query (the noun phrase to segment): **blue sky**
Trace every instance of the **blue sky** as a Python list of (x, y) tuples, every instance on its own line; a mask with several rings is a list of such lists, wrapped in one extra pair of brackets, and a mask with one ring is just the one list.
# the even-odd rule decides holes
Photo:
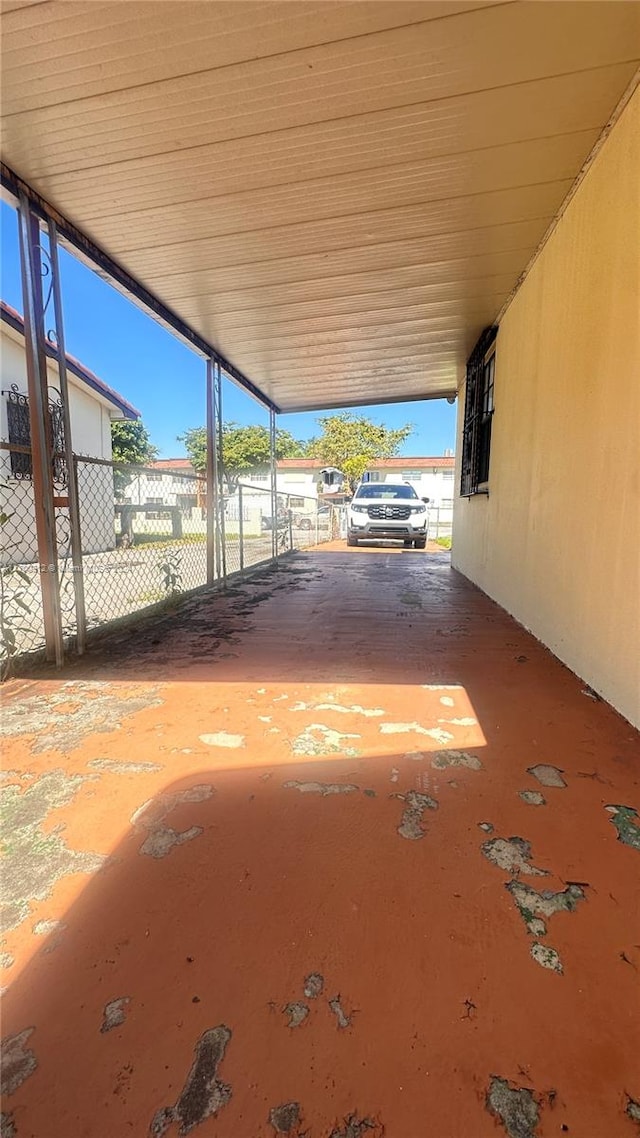
[[(176, 457), (185, 452), (176, 437), (190, 427), (205, 423), (205, 363), (141, 310), (85, 266), (61, 250), (61, 269), (67, 350), (140, 409), (144, 423), (163, 457)], [(363, 413), (377, 422), (393, 428), (411, 422), (416, 428), (400, 452), (405, 455), (442, 454), (446, 448), (454, 448), (456, 407), (438, 400), (367, 408)], [(16, 213), (11, 207), (2, 202), (0, 215), (2, 247), (1, 295), (4, 300), (22, 313), (22, 306)], [(269, 422), (267, 410), (227, 380), (223, 389), (223, 418), (246, 424)], [(315, 413), (280, 415), (277, 423), (299, 438), (307, 439), (318, 432)]]

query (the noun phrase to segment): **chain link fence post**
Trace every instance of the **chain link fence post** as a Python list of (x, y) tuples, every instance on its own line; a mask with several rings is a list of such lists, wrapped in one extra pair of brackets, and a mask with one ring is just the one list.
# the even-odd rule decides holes
[(243, 493), (242, 485), (238, 484), (238, 516), (239, 538), (239, 566), (241, 573), (244, 569), (244, 536)]

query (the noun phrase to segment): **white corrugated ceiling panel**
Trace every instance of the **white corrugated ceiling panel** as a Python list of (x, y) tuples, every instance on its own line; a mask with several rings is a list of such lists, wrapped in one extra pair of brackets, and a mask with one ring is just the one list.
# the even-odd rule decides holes
[(292, 0), (18, 3), (3, 4), (3, 160), (245, 373), (283, 410), (448, 394), (455, 390), (469, 348), (512, 290), (637, 67), (640, 56), (640, 7), (635, 3), (462, 3), (370, 0)]

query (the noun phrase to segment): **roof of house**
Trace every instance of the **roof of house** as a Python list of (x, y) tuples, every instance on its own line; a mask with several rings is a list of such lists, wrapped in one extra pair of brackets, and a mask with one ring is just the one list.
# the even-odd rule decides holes
[[(455, 457), (448, 456), (427, 456), (397, 457), (377, 460), (372, 466), (377, 469), (421, 470), (436, 467), (443, 469), (453, 469), (455, 464)], [(323, 460), (311, 458), (291, 458), (278, 460), (277, 465), (278, 470), (319, 470), (324, 469), (328, 466)], [(148, 464), (155, 468), (171, 470), (194, 470), (193, 465), (187, 457), (160, 459)]]
[[(372, 469), (399, 469), (403, 470), (422, 469), (437, 467), (445, 469), (454, 467), (456, 459), (452, 456), (404, 456), (374, 460), (371, 464)], [(279, 469), (324, 469), (327, 465), (324, 460), (309, 458), (291, 458), (279, 460), (277, 464)]]
[(439, 467), (445, 469), (449, 468), (453, 469), (455, 465), (455, 456), (444, 455), (446, 456), (403, 456), (377, 460), (372, 466), (376, 468), (386, 468), (407, 470), (416, 469), (424, 469), (434, 467)]
[[(141, 418), (141, 412), (130, 403), (120, 394), (109, 386), (72, 355), (67, 353), (65, 357), (68, 371), (97, 393), (107, 400), (120, 410), (126, 419), (134, 420)], [(0, 314), (2, 321), (24, 336), (24, 319), (20, 313), (4, 301), (0, 301)], [(53, 359), (57, 359), (57, 345), (53, 343), (47, 343), (45, 349), (47, 356)]]
[(173, 470), (194, 470), (191, 460), (184, 458), (170, 458), (166, 459), (159, 459), (147, 464), (154, 468)]

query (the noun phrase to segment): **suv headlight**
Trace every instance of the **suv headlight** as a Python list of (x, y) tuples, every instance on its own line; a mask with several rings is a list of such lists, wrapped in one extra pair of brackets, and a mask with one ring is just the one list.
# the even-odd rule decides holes
[(350, 504), (350, 508), (353, 512), (360, 513), (365, 513), (368, 511), (368, 507), (364, 505), (354, 504)]
[(411, 509), (412, 513), (417, 514), (426, 513), (426, 504), (422, 504), (417, 506), (412, 506)]

